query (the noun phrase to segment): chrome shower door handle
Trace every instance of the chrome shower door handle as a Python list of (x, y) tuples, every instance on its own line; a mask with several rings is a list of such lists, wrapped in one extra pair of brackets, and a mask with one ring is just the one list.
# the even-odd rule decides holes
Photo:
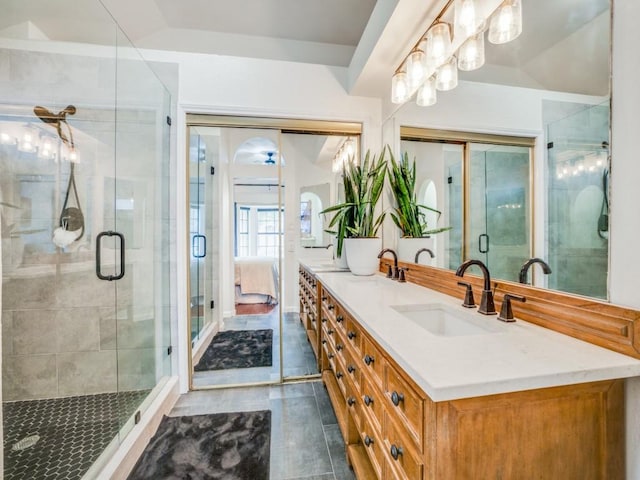
[[(479, 253), (488, 253), (489, 251), (489, 238), (488, 234), (484, 233), (479, 235), (478, 240), (478, 245)], [(485, 241), (485, 245), (483, 249), (483, 246), (483, 238)]]
[[(206, 236), (199, 234), (195, 234), (192, 239), (192, 254), (194, 258), (204, 258), (206, 255)], [(201, 238), (203, 245), (202, 254), (200, 254), (200, 250), (199, 245)], [(198, 247), (196, 250), (196, 246)]]
[[(124, 237), (121, 233), (113, 231), (105, 231), (98, 234), (96, 240), (96, 274), (99, 279), (108, 281), (112, 281), (122, 279), (125, 274), (125, 241)], [(110, 237), (115, 236), (120, 240), (120, 272), (116, 275), (103, 275), (101, 271), (102, 270), (101, 259), (102, 238), (106, 236)]]

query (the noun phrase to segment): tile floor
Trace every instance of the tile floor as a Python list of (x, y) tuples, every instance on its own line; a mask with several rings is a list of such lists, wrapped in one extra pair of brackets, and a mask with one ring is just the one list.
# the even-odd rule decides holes
[(326, 391), (321, 381), (308, 382), (279, 385), (192, 391), (180, 397), (170, 414), (172, 416), (270, 409), (272, 413), (270, 480), (355, 480), (354, 476), (346, 461), (345, 445)]
[[(224, 330), (249, 330), (269, 328), (273, 329), (273, 358), (271, 367), (263, 367), (193, 372), (193, 384), (196, 388), (205, 386), (246, 383), (269, 382), (275, 382), (279, 381), (280, 358), (279, 353), (280, 342), (279, 325), (279, 314), (277, 306), (269, 315), (245, 315), (232, 317), (224, 320)], [(298, 313), (286, 313), (283, 318), (282, 344), (283, 348), (283, 377), (318, 374), (316, 359), (308, 342), (305, 329), (300, 321)]]

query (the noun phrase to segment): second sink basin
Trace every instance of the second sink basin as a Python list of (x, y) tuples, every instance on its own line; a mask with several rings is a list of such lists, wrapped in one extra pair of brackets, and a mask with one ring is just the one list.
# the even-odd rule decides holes
[(390, 307), (422, 328), (435, 335), (448, 337), (453, 336), (480, 335), (495, 333), (501, 331), (496, 324), (491, 322), (494, 318), (480, 315), (443, 304), (420, 304), (416, 305), (402, 305), (392, 306)]

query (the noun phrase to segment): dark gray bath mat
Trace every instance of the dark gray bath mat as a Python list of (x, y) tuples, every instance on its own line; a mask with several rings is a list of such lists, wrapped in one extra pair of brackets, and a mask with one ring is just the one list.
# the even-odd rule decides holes
[(226, 413), (204, 415), (173, 417), (164, 417), (156, 433), (152, 438), (128, 478), (130, 480), (152, 479), (157, 480), (267, 480), (269, 475), (271, 413), (267, 411)]
[(217, 332), (198, 363), (193, 369), (196, 371), (219, 370), (237, 368), (264, 367), (272, 365), (272, 352), (273, 330), (269, 329), (262, 329), (258, 330), (232, 330)]

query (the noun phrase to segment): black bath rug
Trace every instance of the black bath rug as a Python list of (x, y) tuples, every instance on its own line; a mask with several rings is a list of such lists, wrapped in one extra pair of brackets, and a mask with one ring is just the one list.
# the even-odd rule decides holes
[(218, 332), (213, 339), (198, 363), (194, 368), (195, 371), (201, 371), (272, 366), (272, 352), (273, 330), (269, 329), (260, 330), (230, 330)]
[(132, 480), (269, 480), (271, 412), (267, 411), (224, 413), (192, 416), (164, 417), (156, 433), (152, 438), (128, 478)]

